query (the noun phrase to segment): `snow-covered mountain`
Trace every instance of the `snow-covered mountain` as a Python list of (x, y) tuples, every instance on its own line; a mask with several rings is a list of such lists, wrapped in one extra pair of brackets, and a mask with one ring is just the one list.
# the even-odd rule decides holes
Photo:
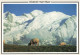
[(16, 44), (23, 45), (27, 45), (32, 38), (39, 38), (40, 42), (39, 44), (42, 45), (57, 45), (61, 43), (62, 42), (66, 42), (67, 44), (76, 45), (77, 32), (76, 29), (77, 31), (76, 17), (75, 15), (71, 16), (65, 14), (61, 12), (56, 12), (56, 11), (44, 13), (43, 11), (39, 10), (35, 10), (30, 13), (28, 14), (25, 13), (21, 16), (16, 16), (16, 15), (9, 12), (5, 12), (4, 14), (3, 21), (3, 35), (4, 33), (3, 37), (5, 41), (6, 44)]

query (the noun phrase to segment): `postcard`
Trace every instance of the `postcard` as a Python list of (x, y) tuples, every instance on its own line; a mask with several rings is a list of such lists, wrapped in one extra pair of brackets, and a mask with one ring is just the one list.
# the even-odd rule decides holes
[(4, 55), (9, 54), (7, 55), (12, 54), (23, 54), (21, 55), (32, 54), (30, 55), (35, 54), (33, 55), (38, 54), (56, 54), (54, 55), (61, 54), (72, 54), (70, 55), (75, 54), (79, 54), (79, 1), (74, 1), (76, 2), (72, 1), (32, 1), (20, 2), (14, 1), (16, 2), (7, 1), (9, 2), (1, 1), (1, 38), (0, 36), (1, 40), (1, 54)]

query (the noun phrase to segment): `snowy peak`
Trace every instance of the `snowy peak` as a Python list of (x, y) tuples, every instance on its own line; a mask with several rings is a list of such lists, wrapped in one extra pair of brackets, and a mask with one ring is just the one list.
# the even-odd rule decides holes
[(7, 18), (7, 16), (11, 14), (11, 13), (7, 11), (7, 12), (4, 13), (5, 18)]
[(38, 16), (39, 15), (43, 14), (44, 13), (40, 10), (33, 10), (30, 14), (34, 17)]

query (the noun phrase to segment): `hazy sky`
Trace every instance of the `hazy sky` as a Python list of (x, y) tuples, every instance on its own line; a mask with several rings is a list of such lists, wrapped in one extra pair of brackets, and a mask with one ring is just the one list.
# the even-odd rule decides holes
[(62, 12), (68, 15), (72, 15), (70, 16), (75, 15), (76, 15), (76, 4), (4, 4), (4, 12), (8, 11), (15, 14), (15, 15), (19, 16), (25, 13), (29, 13), (33, 11), (34, 10), (43, 10), (41, 11), (46, 12), (57, 11)]

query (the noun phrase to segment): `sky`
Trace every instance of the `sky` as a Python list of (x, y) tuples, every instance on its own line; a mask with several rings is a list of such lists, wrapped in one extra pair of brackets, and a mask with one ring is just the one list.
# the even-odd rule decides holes
[(44, 12), (49, 12), (56, 11), (63, 12), (65, 14), (72, 16), (72, 15), (76, 15), (76, 4), (4, 4), (4, 12), (7, 12), (8, 11), (15, 14), (15, 15), (19, 16), (25, 13), (29, 13), (33, 11), (34, 10), (42, 10)]

